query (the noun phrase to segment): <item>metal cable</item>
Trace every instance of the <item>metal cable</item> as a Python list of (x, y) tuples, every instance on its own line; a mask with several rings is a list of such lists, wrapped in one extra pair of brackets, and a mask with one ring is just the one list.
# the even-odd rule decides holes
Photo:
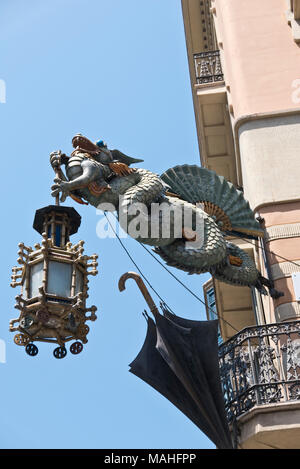
[(277, 254), (273, 251), (271, 251), (263, 247), (258, 244), (254, 244), (249, 240), (244, 238), (240, 238), (247, 242), (253, 246), (256, 246), (263, 251), (273, 255), (282, 259), (293, 264), (299, 268), (300, 266), (300, 265), (295, 262), (284, 257), (278, 254)]
[(210, 311), (219, 319), (221, 320), (235, 330), (237, 332), (241, 332), (237, 329), (230, 323), (223, 318), (220, 318), (216, 312), (210, 307), (188, 287), (174, 274), (155, 256), (141, 243), (139, 243), (162, 267), (179, 283), (192, 295), (199, 301)]
[(163, 299), (155, 289), (153, 286), (143, 273), (135, 261), (116, 232), (105, 212), (104, 213), (104, 214), (112, 230), (113, 231), (122, 247), (140, 274), (148, 285), (150, 289), (154, 292), (161, 301), (164, 305), (165, 304), (172, 313), (175, 314), (170, 307)]
[[(199, 297), (188, 287), (174, 274), (151, 252), (140, 242), (139, 243), (146, 251), (149, 254), (179, 283), (193, 296), (200, 302), (220, 320), (220, 319), (229, 326), (237, 332), (240, 332), (235, 327), (223, 318), (220, 318), (216, 312), (210, 307)], [(153, 291), (160, 299), (170, 310), (174, 314), (171, 309), (160, 296), (151, 284), (144, 275), (138, 266), (133, 259), (116, 232), (112, 226), (105, 212), (104, 213), (114, 233), (125, 251), (139, 272), (148, 284)], [(299, 267), (299, 265), (292, 261), (282, 256), (264, 248), (258, 245), (259, 248), (264, 251), (274, 255)], [(247, 242), (253, 246), (256, 246), (252, 242), (244, 238), (240, 238)], [(118, 222), (118, 219), (114, 213), (114, 215)]]
[[(237, 332), (240, 332), (234, 326), (223, 318), (219, 318), (218, 314), (210, 307), (199, 297), (188, 287), (174, 274), (155, 256), (140, 242), (138, 241), (141, 246), (145, 249), (147, 253), (151, 255), (169, 274), (179, 283), (192, 295), (208, 309), (220, 320), (220, 319), (229, 326)], [(141, 271), (124, 245), (116, 232), (112, 226), (110, 222), (105, 213), (104, 213), (112, 229), (120, 243), (129, 257), (141, 274), (145, 279), (150, 287), (162, 301), (163, 301), (173, 314), (175, 314), (165, 302), (161, 298), (151, 285), (149, 281), (145, 278)], [(114, 215), (117, 221), (118, 221), (116, 215)]]

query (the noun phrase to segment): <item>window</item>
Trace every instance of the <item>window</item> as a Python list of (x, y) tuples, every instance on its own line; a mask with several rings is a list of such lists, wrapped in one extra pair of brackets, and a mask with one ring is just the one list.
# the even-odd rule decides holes
[[(215, 291), (213, 286), (206, 290), (206, 298), (208, 313), (208, 317), (210, 320), (214, 320), (218, 318), (217, 310), (216, 305)], [(223, 341), (220, 331), (220, 329), (218, 326), (218, 344), (220, 345)]]

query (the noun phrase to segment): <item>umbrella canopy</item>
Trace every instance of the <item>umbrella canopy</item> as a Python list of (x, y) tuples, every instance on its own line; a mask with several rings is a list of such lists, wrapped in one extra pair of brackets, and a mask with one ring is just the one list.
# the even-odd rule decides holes
[(147, 335), (142, 348), (135, 360), (130, 365), (130, 372), (134, 374), (147, 383), (163, 395), (188, 417), (202, 431), (214, 442), (219, 449), (231, 449), (232, 445), (226, 417), (219, 373), (217, 331), (217, 321), (191, 321), (165, 312), (165, 316), (155, 313), (155, 322), (147, 315)]
[(146, 314), (147, 322), (147, 331), (146, 338), (141, 350), (135, 359), (130, 365), (130, 371), (158, 391), (177, 407), (214, 442), (219, 449), (232, 449), (232, 444), (225, 411), (224, 402), (219, 371), (218, 350), (218, 321), (198, 321), (185, 319), (171, 313), (163, 307), (163, 316), (158, 310), (140, 276), (134, 272), (127, 272), (119, 279), (119, 288), (122, 292), (125, 288), (125, 283), (128, 278), (133, 278), (137, 283), (154, 317), (155, 321)]

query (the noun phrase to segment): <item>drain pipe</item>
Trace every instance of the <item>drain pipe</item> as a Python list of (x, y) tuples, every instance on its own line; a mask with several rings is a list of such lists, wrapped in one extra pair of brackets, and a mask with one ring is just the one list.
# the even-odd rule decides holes
[[(267, 254), (268, 249), (267, 248), (266, 244), (265, 237), (261, 238), (260, 238), (259, 242), (261, 243), (261, 249), (263, 253), (263, 257), (266, 270), (268, 278), (269, 284), (268, 286), (270, 295), (273, 299), (277, 299), (285, 295), (284, 294), (284, 293), (275, 289), (274, 284), (271, 268)], [(260, 216), (259, 215), (256, 219), (260, 224), (265, 233), (266, 232), (265, 225), (265, 219)]]

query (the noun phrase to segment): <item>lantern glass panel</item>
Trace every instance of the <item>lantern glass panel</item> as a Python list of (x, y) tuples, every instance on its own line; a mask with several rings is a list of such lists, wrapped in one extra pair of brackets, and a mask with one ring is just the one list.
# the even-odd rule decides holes
[(59, 296), (65, 297), (69, 297), (71, 293), (71, 285), (72, 269), (72, 265), (64, 262), (50, 261), (48, 269), (48, 274), (47, 293), (53, 294)]
[(30, 267), (30, 279), (29, 294), (30, 299), (39, 295), (39, 288), (42, 287), (43, 281), (43, 262), (40, 262)]
[(61, 237), (62, 225), (58, 224), (57, 226), (56, 224), (55, 231), (55, 245), (59, 247), (61, 246)]
[(76, 269), (76, 279), (75, 294), (77, 294), (83, 291), (83, 275), (81, 271), (78, 270), (80, 269)]

